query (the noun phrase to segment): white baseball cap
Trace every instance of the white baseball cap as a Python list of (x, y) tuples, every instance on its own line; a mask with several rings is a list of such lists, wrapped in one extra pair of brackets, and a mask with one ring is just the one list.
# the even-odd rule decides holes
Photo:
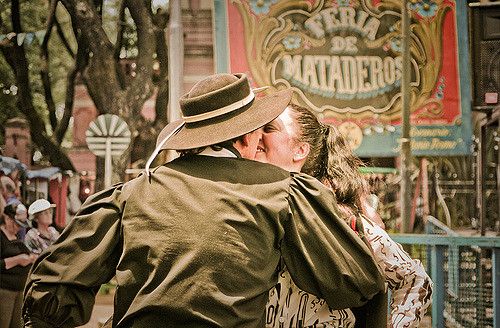
[(41, 212), (50, 208), (53, 208), (57, 205), (51, 203), (45, 199), (38, 199), (31, 204), (28, 209), (28, 214), (31, 216), (39, 212)]

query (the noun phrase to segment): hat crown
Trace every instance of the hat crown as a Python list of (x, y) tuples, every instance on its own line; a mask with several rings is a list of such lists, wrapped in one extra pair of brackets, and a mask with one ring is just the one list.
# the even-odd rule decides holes
[(186, 124), (207, 121), (213, 118), (222, 117), (227, 114), (244, 107), (252, 102), (254, 98), (247, 76), (244, 74), (235, 74), (221, 73), (212, 75), (196, 83), (188, 93), (181, 97), (179, 101), (184, 120)]
[(192, 98), (207, 94), (211, 92), (216, 91), (225, 87), (237, 81), (239, 79), (235, 75), (224, 73), (218, 74), (210, 76), (196, 83), (188, 93), (187, 96), (188, 98)]
[(28, 213), (30, 215), (32, 215), (37, 213), (48, 209), (52, 207), (54, 207), (50, 202), (45, 199), (39, 199), (35, 201), (29, 206)]

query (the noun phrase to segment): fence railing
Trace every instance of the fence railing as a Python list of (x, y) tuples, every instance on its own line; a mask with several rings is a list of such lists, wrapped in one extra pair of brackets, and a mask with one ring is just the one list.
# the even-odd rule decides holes
[(491, 327), (500, 328), (500, 237), (468, 237), (452, 235), (447, 230), (448, 235), (424, 234), (391, 234), (392, 239), (408, 248), (412, 256), (421, 260), (434, 283), (431, 314), (433, 328), (456, 327)]

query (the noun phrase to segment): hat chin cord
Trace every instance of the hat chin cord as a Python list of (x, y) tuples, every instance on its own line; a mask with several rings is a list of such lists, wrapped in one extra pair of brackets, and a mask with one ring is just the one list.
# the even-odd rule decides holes
[(183, 122), (170, 133), (158, 144), (146, 163), (145, 170), (148, 177), (150, 177), (150, 169), (149, 171), (150, 166), (158, 154), (165, 143), (169, 138), (180, 130), (185, 124), (185, 122)]

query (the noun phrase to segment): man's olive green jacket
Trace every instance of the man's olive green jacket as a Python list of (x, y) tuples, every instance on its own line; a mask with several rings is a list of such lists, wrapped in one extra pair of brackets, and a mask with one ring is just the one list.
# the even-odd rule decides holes
[(280, 257), (284, 260), (293, 279), (299, 287), (324, 299), (335, 309), (359, 306), (384, 289), (384, 281), (370, 251), (341, 218), (332, 192), (308, 175), (290, 173), (273, 166), (239, 158), (226, 158), (195, 155), (180, 158), (156, 169), (149, 177), (143, 175), (126, 183), (114, 186), (89, 198), (55, 244), (40, 256), (34, 265), (25, 291), (24, 318), (28, 327), (72, 327), (84, 324), (90, 317), (96, 293), (100, 285), (116, 276), (117, 287), (115, 297), (113, 327), (263, 327), (268, 290), (276, 284)]

